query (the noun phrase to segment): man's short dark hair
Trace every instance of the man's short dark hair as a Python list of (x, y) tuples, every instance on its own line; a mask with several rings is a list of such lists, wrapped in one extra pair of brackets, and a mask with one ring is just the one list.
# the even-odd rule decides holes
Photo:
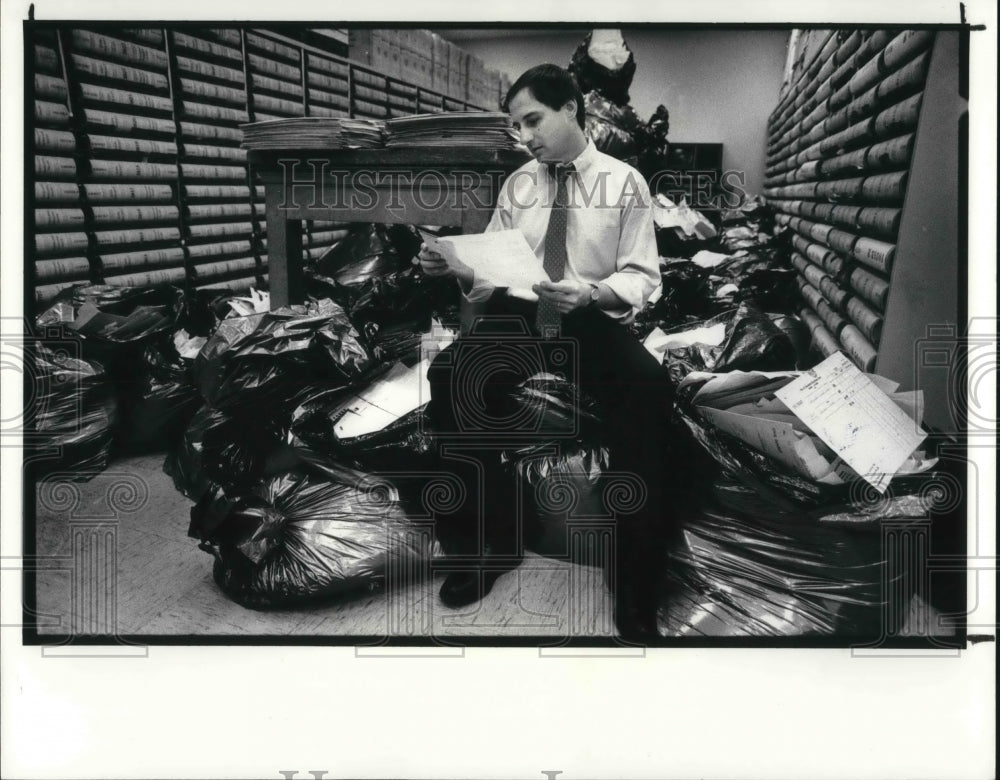
[(502, 105), (504, 111), (509, 111), (509, 103), (517, 93), (526, 88), (530, 90), (535, 99), (552, 109), (558, 111), (570, 100), (575, 100), (577, 108), (576, 115), (577, 121), (581, 129), (585, 129), (585, 108), (583, 95), (573, 76), (565, 69), (553, 64), (543, 64), (534, 67), (525, 72), (516, 80), (507, 93)]

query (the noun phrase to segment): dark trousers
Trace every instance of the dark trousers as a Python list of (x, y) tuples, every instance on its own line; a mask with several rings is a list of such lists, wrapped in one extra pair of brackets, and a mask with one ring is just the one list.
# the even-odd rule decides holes
[(515, 565), (520, 558), (519, 508), (515, 505), (509, 477), (500, 466), (500, 451), (531, 439), (534, 419), (510, 399), (522, 381), (541, 371), (562, 373), (598, 402), (603, 424), (601, 441), (610, 451), (610, 472), (624, 477), (639, 492), (618, 505), (613, 565), (608, 578), (618, 605), (648, 616), (656, 607), (666, 534), (673, 529), (672, 513), (664, 491), (669, 469), (667, 423), (673, 390), (666, 370), (621, 326), (593, 306), (564, 315), (559, 338), (540, 340), (534, 328), (536, 304), (495, 292), (483, 317), (469, 336), (461, 338), (437, 356), (427, 372), (432, 394), (428, 412), (440, 435), (447, 468), (453, 469), (467, 488), (461, 509), (438, 523), (438, 537), (449, 556), (476, 558), (487, 544), (496, 566)]

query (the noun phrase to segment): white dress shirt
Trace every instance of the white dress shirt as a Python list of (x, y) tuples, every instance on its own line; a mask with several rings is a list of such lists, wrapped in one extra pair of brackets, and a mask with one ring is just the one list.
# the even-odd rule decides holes
[[(572, 163), (576, 170), (567, 181), (567, 262), (564, 278), (581, 283), (607, 285), (624, 303), (620, 309), (605, 310), (606, 315), (623, 322), (631, 321), (660, 283), (659, 261), (656, 243), (650, 192), (641, 174), (629, 165), (598, 150), (589, 139), (586, 148)], [(556, 194), (556, 179), (549, 165), (531, 160), (510, 175), (501, 189), (496, 207), (485, 232), (519, 228), (540, 261), (544, 261), (544, 245), (550, 210)], [(466, 297), (472, 302), (483, 301), (493, 293), (493, 286), (477, 277)]]

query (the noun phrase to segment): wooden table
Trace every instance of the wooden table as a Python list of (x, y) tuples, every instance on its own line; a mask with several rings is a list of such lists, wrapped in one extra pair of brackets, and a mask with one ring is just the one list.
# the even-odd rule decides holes
[(252, 171), (258, 174), (265, 185), (270, 299), (272, 308), (300, 302), (304, 299), (301, 219), (353, 222), (422, 224), (461, 227), (464, 233), (481, 233), (490, 219), (502, 181), (531, 157), (516, 150), (489, 150), (463, 147), (445, 148), (393, 148), (395, 149), (250, 151), (247, 158)]

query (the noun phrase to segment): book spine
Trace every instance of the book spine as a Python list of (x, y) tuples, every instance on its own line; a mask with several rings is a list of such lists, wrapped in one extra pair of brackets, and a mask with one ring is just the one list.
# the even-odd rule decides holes
[(90, 161), (92, 176), (99, 179), (117, 179), (121, 180), (136, 179), (141, 181), (158, 180), (177, 180), (177, 166), (172, 164), (133, 162), (94, 159)]
[(237, 164), (244, 164), (246, 159), (246, 152), (238, 147), (226, 147), (197, 144), (185, 144), (185, 157), (189, 159), (212, 159), (233, 162)]
[(183, 99), (182, 104), (184, 116), (199, 119), (207, 119), (211, 121), (226, 121), (243, 123), (247, 121), (246, 111), (242, 109), (237, 109), (204, 104)]
[(34, 113), (35, 121), (42, 124), (61, 126), (69, 125), (69, 113), (66, 104), (47, 102), (49, 101), (36, 100), (34, 106)]
[(160, 91), (166, 91), (168, 87), (167, 77), (163, 74), (100, 60), (76, 54), (71, 54), (74, 67), (78, 72), (94, 78), (106, 79), (125, 82), (150, 88)]
[(862, 268), (855, 268), (850, 272), (849, 280), (852, 288), (881, 311), (885, 311), (889, 288), (889, 282)]
[(846, 353), (862, 371), (869, 373), (874, 370), (877, 355), (876, 351), (855, 326), (848, 324), (844, 328), (840, 338)]
[(922, 96), (921, 92), (877, 114), (874, 118), (874, 132), (878, 138), (888, 138), (908, 132), (916, 128), (919, 116), (919, 112)]
[(190, 257), (195, 258), (222, 257), (233, 255), (246, 255), (250, 253), (252, 248), (250, 241), (230, 241), (228, 242), (198, 245), (193, 245), (189, 247)]
[(225, 224), (192, 225), (188, 228), (193, 240), (198, 239), (218, 238), (234, 235), (251, 235), (253, 231), (251, 223), (223, 223)]
[(249, 203), (240, 203), (238, 204), (215, 204), (191, 206), (188, 209), (190, 220), (194, 222), (230, 217), (249, 217), (251, 213), (251, 207)]
[(118, 201), (130, 202), (145, 201), (167, 201), (172, 200), (172, 191), (170, 185), (162, 184), (110, 184), (98, 183), (96, 184), (86, 184), (85, 189), (88, 200), (92, 203), (108, 203)]
[(187, 94), (202, 98), (206, 98), (212, 101), (219, 101), (245, 107), (246, 99), (245, 91), (213, 84), (206, 83), (184, 77), (180, 79), (183, 91)]
[(165, 53), (159, 50), (119, 40), (85, 30), (74, 30), (71, 34), (74, 49), (98, 53), (107, 58), (114, 59), (133, 65), (140, 64), (151, 66), (157, 69), (165, 69), (167, 64)]
[(99, 226), (144, 222), (148, 223), (163, 222), (176, 222), (178, 215), (178, 208), (174, 206), (105, 206), (101, 207), (93, 207), (94, 222)]
[(848, 316), (870, 343), (879, 344), (883, 323), (883, 319), (866, 305), (858, 297), (852, 297), (847, 301), (846, 309)]
[(236, 128), (223, 127), (189, 122), (181, 122), (181, 131), (186, 138), (190, 138), (221, 141), (232, 141), (238, 143), (242, 141), (242, 131)]
[(904, 197), (907, 177), (907, 171), (902, 171), (872, 176), (866, 179), (862, 190), (862, 194), (866, 201), (881, 203), (901, 203)]
[(62, 233), (36, 234), (34, 238), (36, 254), (41, 255), (53, 255), (86, 252), (88, 245), (87, 234), (80, 232), (73, 233)]
[(118, 245), (127, 245), (169, 241), (178, 241), (180, 237), (179, 229), (171, 227), (160, 227), (156, 228), (123, 230), (104, 231), (96, 232), (95, 236), (99, 245), (103, 246)]
[(75, 161), (70, 158), (43, 156), (36, 155), (34, 159), (34, 165), (35, 175), (40, 178), (75, 179), (77, 169)]
[(152, 154), (172, 156), (177, 156), (177, 147), (173, 142), (148, 140), (139, 138), (128, 138), (94, 135), (88, 135), (88, 141), (91, 151), (114, 152), (124, 152), (134, 154)]
[(35, 201), (56, 203), (63, 202), (78, 202), (80, 198), (80, 194), (77, 185), (73, 183), (55, 182), (35, 182), (34, 187)]
[(83, 210), (79, 209), (57, 209), (46, 208), (35, 210), (35, 223), (36, 229), (61, 230), (65, 229), (83, 231), (85, 222)]
[(76, 257), (52, 260), (40, 260), (35, 263), (35, 276), (37, 280), (44, 281), (74, 279), (80, 280), (89, 277), (90, 264), (86, 258)]
[(173, 135), (174, 131), (174, 126), (171, 120), (145, 116), (122, 114), (104, 111), (85, 109), (86, 123), (91, 126), (104, 127), (111, 127), (121, 133), (148, 132)]
[(868, 238), (859, 238), (852, 252), (852, 256), (859, 261), (883, 274), (888, 274), (893, 264), (895, 248), (895, 244)]
[(249, 188), (245, 186), (219, 185), (185, 185), (185, 192), (188, 198), (193, 200), (214, 199), (247, 199), (251, 196)]
[(243, 82), (243, 71), (182, 56), (177, 56), (178, 71), (204, 77), (208, 77), (222, 81), (226, 81), (238, 84)]
[(234, 166), (212, 165), (204, 165), (183, 163), (182, 168), (185, 176), (197, 179), (230, 179), (241, 180), (246, 178), (246, 172), (245, 168)]
[(76, 149), (76, 144), (74, 136), (71, 132), (52, 130), (40, 128), (34, 129), (34, 140), (36, 152), (40, 151), (51, 152), (59, 152), (73, 154)]
[(143, 286), (150, 286), (176, 283), (185, 281), (186, 273), (184, 267), (179, 268), (140, 272), (118, 276), (105, 276), (105, 284), (128, 287)]
[(240, 50), (217, 43), (204, 40), (181, 32), (173, 31), (172, 36), (173, 43), (180, 49), (184, 49), (202, 54), (206, 54), (214, 57), (239, 61), (241, 57)]
[(65, 101), (68, 93), (65, 82), (60, 78), (39, 73), (34, 76), (35, 97), (55, 101)]
[(199, 265), (195, 266), (198, 279), (203, 280), (215, 276), (220, 276), (238, 273), (242, 273), (256, 268), (256, 262), (255, 258), (250, 257)]
[(107, 271), (121, 272), (130, 269), (142, 269), (166, 266), (184, 265), (184, 253), (182, 248), (168, 248), (166, 249), (150, 250), (113, 254), (101, 254), (102, 267)]

